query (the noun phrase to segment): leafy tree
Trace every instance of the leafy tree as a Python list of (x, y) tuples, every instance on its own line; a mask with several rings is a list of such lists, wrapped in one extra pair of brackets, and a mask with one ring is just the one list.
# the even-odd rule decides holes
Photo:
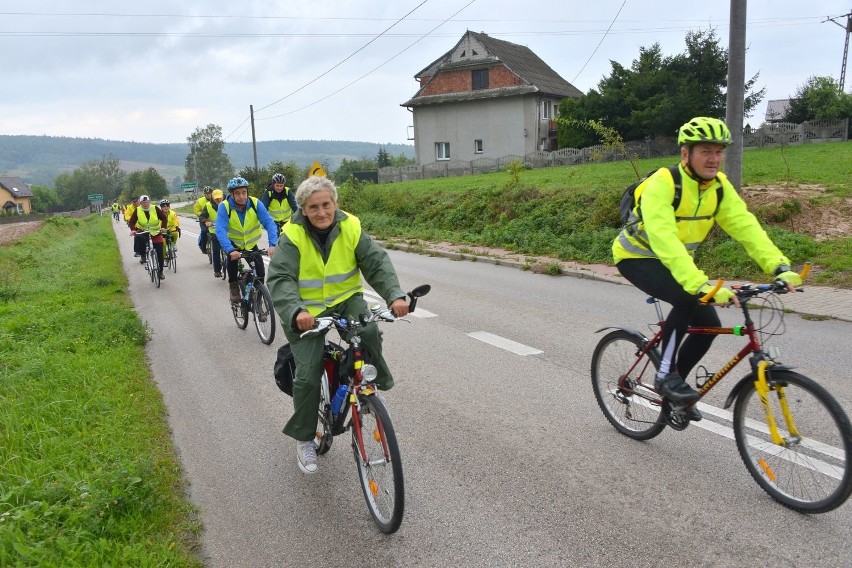
[(87, 194), (100, 194), (104, 195), (104, 201), (108, 203), (117, 199), (124, 185), (127, 174), (120, 167), (120, 161), (109, 155), (98, 161), (88, 161), (70, 173), (60, 174), (56, 179), (54, 185), (62, 205), (70, 209), (84, 208), (89, 202), (87, 198)]
[(167, 197), (170, 193), (166, 181), (155, 168), (151, 167), (144, 171), (135, 171), (130, 173), (127, 177), (126, 185), (122, 197), (128, 200), (143, 194), (148, 194), (152, 201)]
[(246, 179), (250, 182), (250, 186), (249, 191), (251, 195), (260, 196), (267, 187), (271, 184), (272, 176), (276, 173), (280, 173), (284, 175), (286, 180), (285, 185), (295, 191), (301, 181), (304, 177), (296, 163), (291, 161), (285, 165), (280, 161), (274, 160), (267, 165), (256, 170), (253, 166), (247, 166), (240, 170), (237, 175)]
[(228, 156), (224, 151), (224, 143), (221, 126), (210, 124), (204, 128), (196, 128), (195, 132), (187, 139), (190, 147), (190, 151), (185, 160), (185, 180), (197, 182), (199, 190), (206, 186), (225, 187), (228, 180), (232, 178), (235, 170)]
[(60, 198), (55, 190), (45, 186), (34, 185), (30, 187), (33, 194), (31, 202), (32, 207), (34, 212), (41, 213), (47, 212), (50, 207), (54, 207), (60, 205)]
[[(686, 49), (682, 54), (666, 57), (657, 42), (650, 47), (640, 47), (639, 57), (628, 68), (611, 60), (612, 74), (599, 82), (597, 90), (593, 89), (578, 99), (564, 99), (560, 104), (558, 131), (559, 147), (584, 147), (602, 142), (598, 132), (586, 127), (592, 121), (599, 121), (602, 125), (614, 129), (624, 140), (639, 140), (649, 137), (673, 135), (679, 126), (694, 116), (724, 116), (727, 81), (727, 51), (720, 46), (720, 40), (713, 29), (688, 32), (685, 39)], [(744, 106), (747, 115), (759, 104), (766, 90), (751, 92), (759, 75), (755, 75), (746, 84), (747, 95)]]
[(852, 95), (846, 93), (839, 90), (837, 81), (828, 76), (811, 76), (806, 82), (798, 88), (795, 96), (790, 99), (790, 106), (784, 118), (788, 122), (800, 123), (810, 120), (826, 120), (848, 118), (852, 118)]
[(394, 167), (401, 167), (416, 164), (416, 159), (408, 156), (404, 153), (400, 153), (397, 157), (390, 156), (390, 165)]

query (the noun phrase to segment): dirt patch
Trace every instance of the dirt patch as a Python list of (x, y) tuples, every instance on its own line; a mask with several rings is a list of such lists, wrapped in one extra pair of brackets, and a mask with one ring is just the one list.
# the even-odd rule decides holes
[(807, 235), (819, 240), (848, 237), (852, 235), (852, 198), (841, 198), (834, 196), (821, 185), (798, 184), (789, 186), (777, 185), (758, 185), (745, 187), (743, 197), (753, 211), (765, 222), (782, 227), (789, 230)]
[(37, 230), (43, 226), (44, 221), (33, 221), (31, 222), (10, 223), (0, 224), (0, 246), (6, 245), (15, 241), (23, 237), (28, 234)]

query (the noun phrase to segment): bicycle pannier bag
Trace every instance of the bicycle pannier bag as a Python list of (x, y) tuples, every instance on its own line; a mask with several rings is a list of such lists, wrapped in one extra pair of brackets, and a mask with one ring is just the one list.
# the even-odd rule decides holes
[(293, 382), (295, 374), (295, 366), (294, 359), (290, 345), (288, 343), (283, 345), (278, 349), (276, 361), (274, 367), (274, 376), (276, 384), (280, 390), (289, 396), (293, 396)]

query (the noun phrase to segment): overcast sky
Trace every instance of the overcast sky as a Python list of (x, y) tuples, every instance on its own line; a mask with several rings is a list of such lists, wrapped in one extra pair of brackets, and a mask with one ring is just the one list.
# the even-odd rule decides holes
[[(593, 2), (568, 0), (241, 0), (139, 0), (134, 3), (92, 0), (0, 0), (0, 68), (3, 85), (0, 97), (0, 134), (71, 136), (147, 142), (184, 142), (195, 129), (212, 123), (221, 126), (226, 142), (251, 141), (249, 105), (254, 105), (257, 140), (296, 139), (356, 140), (383, 143), (409, 143), (410, 111), (400, 106), (419, 89), (414, 75), (454, 46), (467, 29), (529, 47), (561, 76), (585, 93), (611, 72), (610, 59), (628, 67), (644, 47), (658, 41), (665, 56), (684, 52), (686, 32), (713, 26), (727, 48), (729, 3), (721, 1), (598, 0)], [(852, 7), (848, 0), (753, 0), (748, 3), (746, 78), (760, 72), (759, 85), (767, 87), (766, 100), (787, 98), (812, 75), (827, 75), (839, 80), (846, 31), (825, 18), (845, 15)], [(760, 123), (766, 108), (765, 101), (747, 122)]]

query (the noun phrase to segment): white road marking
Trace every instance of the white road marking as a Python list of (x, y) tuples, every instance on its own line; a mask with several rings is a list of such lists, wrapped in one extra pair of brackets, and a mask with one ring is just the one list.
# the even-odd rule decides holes
[(495, 346), (497, 347), (522, 356), (534, 355), (543, 353), (543, 351), (522, 344), (493, 334), (487, 332), (479, 331), (466, 334), (473, 338)]

